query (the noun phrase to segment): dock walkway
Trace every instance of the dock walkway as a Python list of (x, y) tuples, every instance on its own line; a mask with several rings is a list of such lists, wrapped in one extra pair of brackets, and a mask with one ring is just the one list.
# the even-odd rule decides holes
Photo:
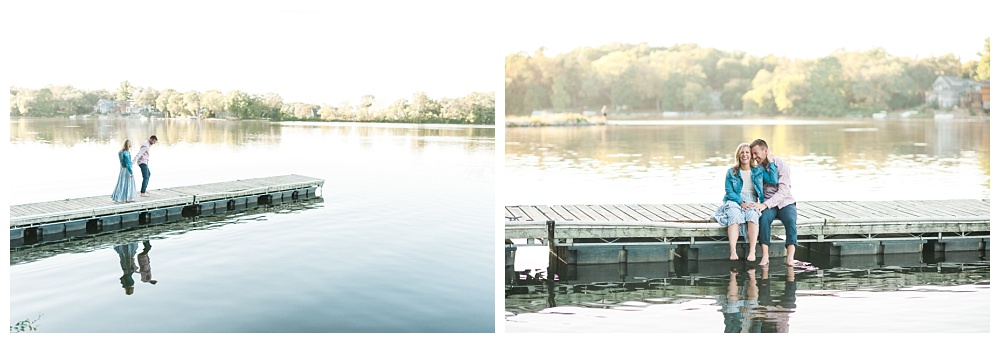
[[(725, 228), (709, 218), (721, 203), (696, 203), (692, 204), (627, 204), (605, 205), (529, 205), (505, 206), (505, 238), (510, 239), (528, 239), (548, 237), (546, 222), (554, 221), (556, 245), (566, 246), (588, 244), (622, 245), (624, 241), (632, 240), (634, 244), (644, 244), (639, 239), (645, 239), (648, 244), (694, 244), (700, 241), (723, 241), (727, 239)], [(962, 200), (890, 201), (801, 201), (797, 203), (798, 223), (798, 242), (814, 242), (909, 239), (920, 238), (941, 240), (984, 236), (988, 240), (990, 228), (990, 200), (966, 199)], [(772, 226), (773, 241), (782, 241), (784, 233), (780, 221), (775, 220)]]
[(14, 205), (10, 206), (10, 231), (11, 247), (29, 245), (54, 238), (64, 238), (120, 230), (131, 226), (157, 224), (171, 222), (180, 218), (242, 210), (284, 202), (319, 197), (325, 180), (293, 174), (287, 175), (151, 190), (148, 197), (139, 197), (132, 203), (116, 203), (111, 200), (110, 194), (90, 197)]

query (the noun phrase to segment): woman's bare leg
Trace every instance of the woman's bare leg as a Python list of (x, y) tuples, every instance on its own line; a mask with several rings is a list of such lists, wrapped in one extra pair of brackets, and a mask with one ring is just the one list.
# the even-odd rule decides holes
[(749, 252), (746, 260), (752, 262), (756, 260), (756, 248), (758, 237), (759, 229), (757, 223), (747, 221), (748, 230), (748, 234)]
[(736, 251), (736, 247), (739, 231), (738, 233), (739, 223), (732, 223), (728, 228), (728, 235), (730, 251), (730, 255), (729, 259), (734, 261), (738, 259), (738, 255)]

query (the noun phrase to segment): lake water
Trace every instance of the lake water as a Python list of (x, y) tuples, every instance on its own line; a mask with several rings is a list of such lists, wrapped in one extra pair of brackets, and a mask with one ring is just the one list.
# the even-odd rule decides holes
[[(224, 333), (261, 332), (495, 332), (495, 212), (495, 133), (493, 127), (228, 121), (104, 119), (93, 117), (85, 119), (10, 119), (10, 139), (6, 149), (9, 204), (16, 204), (109, 194), (119, 173), (115, 154), (126, 137), (138, 142), (155, 133), (160, 141), (151, 148), (149, 192), (164, 188), (297, 173), (326, 180), (321, 198), (232, 215), (211, 216), (75, 241), (10, 252), (10, 323), (30, 322), (37, 332), (107, 333), (112, 332), (220, 332)], [(119, 251), (130, 247), (143, 273), (130, 274), (135, 284), (131, 295), (126, 294)]]
[[(723, 195), (723, 171), (732, 164), (736, 145), (758, 138), (766, 139), (773, 153), (791, 165), (793, 194), (798, 201), (990, 199), (990, 122), (986, 120), (783, 120), (746, 118), (722, 120), (612, 121), (607, 126), (575, 127), (505, 128), (505, 138), (504, 205), (659, 203), (718, 203)], [(808, 260), (815, 268), (794, 271), (772, 266), (766, 283), (761, 268), (738, 263), (735, 274), (730, 275), (730, 261), (701, 262), (696, 273), (680, 262), (577, 266), (555, 282), (546, 281), (547, 247), (518, 245), (514, 267), (506, 272), (505, 332), (643, 332), (698, 333), (748, 332), (841, 333), (990, 332), (989, 253), (901, 254), (851, 257), (836, 261)]]

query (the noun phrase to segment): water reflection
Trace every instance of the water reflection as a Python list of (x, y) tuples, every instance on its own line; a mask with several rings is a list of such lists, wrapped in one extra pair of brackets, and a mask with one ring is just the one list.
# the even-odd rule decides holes
[(120, 278), (119, 278), (126, 295), (132, 295), (134, 291), (134, 286), (135, 282), (132, 276), (132, 274), (136, 272), (137, 268), (135, 260), (135, 255), (139, 244), (133, 242), (133, 243), (118, 245), (113, 248), (119, 254), (119, 261), (123, 274)]
[(138, 259), (140, 278), (143, 283), (149, 283), (154, 285), (159, 281), (152, 279), (152, 274), (149, 255), (148, 254), (151, 249), (151, 245), (149, 240), (143, 240), (143, 251), (138, 254)]
[(796, 307), (796, 282), (795, 277), (796, 271), (791, 267), (787, 267), (784, 276), (779, 276), (780, 280), (784, 282), (784, 287), (779, 290), (772, 291), (772, 279), (769, 272), (770, 266), (759, 266), (761, 275), (759, 279), (756, 275), (758, 272), (756, 267), (752, 266), (743, 271), (733, 268), (730, 272), (727, 293), (719, 297), (718, 305), (723, 313), (726, 333), (773, 333), (778, 332), (785, 333), (789, 332), (789, 323), (790, 315)]
[[(706, 308), (719, 312), (718, 332), (794, 332), (794, 323), (789, 323), (795, 312), (824, 310), (800, 308), (799, 302), (803, 297), (854, 298), (860, 296), (856, 292), (890, 292), (929, 291), (925, 287), (971, 285), (989, 286), (989, 261), (981, 252), (955, 252), (929, 261), (919, 254), (887, 254), (881, 261), (889, 264), (876, 265), (874, 256), (865, 256), (854, 259), (838, 259), (834, 265), (827, 261), (816, 268), (794, 268), (781, 265), (761, 266), (740, 261), (705, 261), (692, 268), (689, 262), (678, 260), (673, 262), (590, 265), (580, 265), (571, 269), (557, 268), (555, 277), (546, 274), (544, 270), (532, 269), (516, 271), (508, 268), (505, 301), (508, 321), (522, 314), (582, 314), (587, 312), (572, 309), (598, 309), (606, 311), (648, 311), (658, 313), (653, 307), (660, 305), (684, 305), (683, 310)], [(614, 313), (592, 314), (604, 318), (617, 318)], [(945, 288), (934, 291), (949, 292)]]
[[(624, 163), (635, 167), (662, 167), (674, 169), (696, 162), (725, 163), (732, 146), (761, 136), (784, 155), (796, 158), (812, 157), (833, 164), (838, 162), (848, 168), (883, 165), (891, 159), (958, 159), (963, 151), (975, 152), (981, 162), (989, 163), (989, 121), (925, 121), (911, 120), (889, 121), (820, 121), (806, 125), (776, 121), (767, 125), (733, 125), (733, 121), (721, 120), (699, 125), (679, 121), (676, 125), (646, 125), (575, 127), (511, 128), (506, 129), (506, 155), (517, 162), (542, 167), (550, 162), (563, 161), (560, 165), (582, 168), (601, 166), (608, 168)], [(626, 173), (619, 173), (621, 177), (635, 177)]]
[(119, 261), (123, 274), (119, 279), (126, 295), (131, 295), (134, 293), (135, 283), (133, 276), (134, 273), (139, 273), (142, 282), (154, 285), (158, 282), (152, 279), (151, 272), (150, 262), (148, 254), (151, 247), (149, 240), (143, 240), (143, 251), (138, 253), (138, 265), (136, 262), (136, 255), (139, 243), (135, 242), (117, 245), (112, 249), (117, 252), (119, 256)]
[[(731, 158), (731, 146), (757, 138), (765, 138), (774, 153), (788, 161), (795, 171), (798, 200), (833, 200), (935, 198), (989, 198), (989, 120), (944, 121), (922, 120), (837, 120), (788, 122), (780, 121), (760, 123), (755, 121), (721, 120), (694, 122), (679, 120), (668, 125), (657, 123), (584, 127), (542, 127), (506, 128), (505, 169), (509, 182), (533, 191), (513, 193), (513, 197), (525, 203), (566, 203), (548, 198), (568, 198), (575, 202), (594, 202), (594, 195), (629, 195), (612, 202), (643, 203), (714, 201), (717, 196), (707, 194), (705, 185), (715, 185), (721, 172)], [(910, 185), (921, 183), (928, 179), (940, 180), (939, 192), (924, 192)]]
[(233, 121), (223, 120), (159, 119), (90, 117), (77, 119), (57, 118), (10, 118), (10, 139), (12, 144), (27, 142), (37, 142), (71, 147), (81, 143), (107, 143), (119, 140), (123, 137), (147, 137), (152, 134), (157, 134), (159, 142), (171, 145), (181, 142), (215, 144), (238, 146), (279, 142), (282, 126), (266, 121), (244, 120)]
[(445, 141), (463, 142), (469, 145), (488, 143), (493, 144), (494, 130), (492, 126), (394, 124), (364, 123), (273, 122), (256, 120), (178, 119), (150, 119), (91, 117), (78, 119), (58, 118), (10, 118), (10, 140), (13, 145), (28, 142), (68, 146), (84, 143), (110, 144), (125, 138), (147, 137), (156, 133), (160, 142), (166, 145), (201, 143), (210, 145), (241, 146), (267, 146), (280, 144), (283, 139), (294, 139), (288, 131), (294, 134), (313, 134), (323, 136), (334, 134), (341, 135), (364, 146), (387, 139), (402, 139), (413, 141), (418, 148), (428, 142)]
[[(122, 272), (122, 284), (127, 290), (126, 283), (135, 284), (130, 273), (126, 273), (126, 268), (139, 273), (142, 282), (147, 282), (154, 285), (158, 282), (152, 279), (149, 254), (152, 240), (185, 234), (189, 232), (220, 229), (230, 224), (252, 220), (266, 220), (269, 214), (295, 214), (323, 207), (324, 198), (311, 198), (264, 207), (260, 207), (235, 213), (208, 215), (186, 218), (180, 221), (156, 225), (141, 225), (126, 227), (121, 230), (63, 240), (44, 242), (34, 245), (15, 247), (10, 248), (10, 265), (24, 264), (60, 255), (96, 251), (113, 247), (119, 254)], [(143, 251), (136, 253), (138, 242), (143, 242)], [(127, 281), (124, 273), (129, 275)], [(127, 259), (133, 262), (126, 263)]]

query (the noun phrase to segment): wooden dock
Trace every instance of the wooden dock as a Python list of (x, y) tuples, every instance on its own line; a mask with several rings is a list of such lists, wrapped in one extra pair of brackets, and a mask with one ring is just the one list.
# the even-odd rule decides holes
[(10, 206), (10, 231), (11, 247), (34, 244), (40, 242), (120, 230), (139, 225), (152, 225), (175, 221), (181, 218), (242, 210), (302, 199), (321, 197), (324, 180), (294, 174), (288, 175), (240, 180), (208, 184), (149, 190), (149, 197), (139, 197), (132, 203), (116, 203), (111, 200), (110, 194), (83, 198), (60, 200)]
[[(603, 205), (530, 205), (506, 206), (505, 239), (528, 239), (526, 245), (533, 245), (536, 240), (545, 240), (549, 237), (547, 222), (554, 223), (554, 246), (574, 248), (587, 245), (606, 246), (666, 245), (672, 246), (727, 242), (726, 229), (710, 218), (722, 203), (697, 203), (693, 204), (625, 204)], [(863, 242), (877, 251), (885, 251), (886, 242), (904, 241), (928, 243), (971, 238), (972, 249), (982, 250), (988, 243), (990, 227), (990, 200), (967, 199), (963, 200), (898, 201), (814, 201), (797, 203), (797, 228), (799, 244), (816, 242), (820, 243)], [(772, 244), (780, 247), (784, 238), (784, 230), (779, 220), (772, 223)]]

